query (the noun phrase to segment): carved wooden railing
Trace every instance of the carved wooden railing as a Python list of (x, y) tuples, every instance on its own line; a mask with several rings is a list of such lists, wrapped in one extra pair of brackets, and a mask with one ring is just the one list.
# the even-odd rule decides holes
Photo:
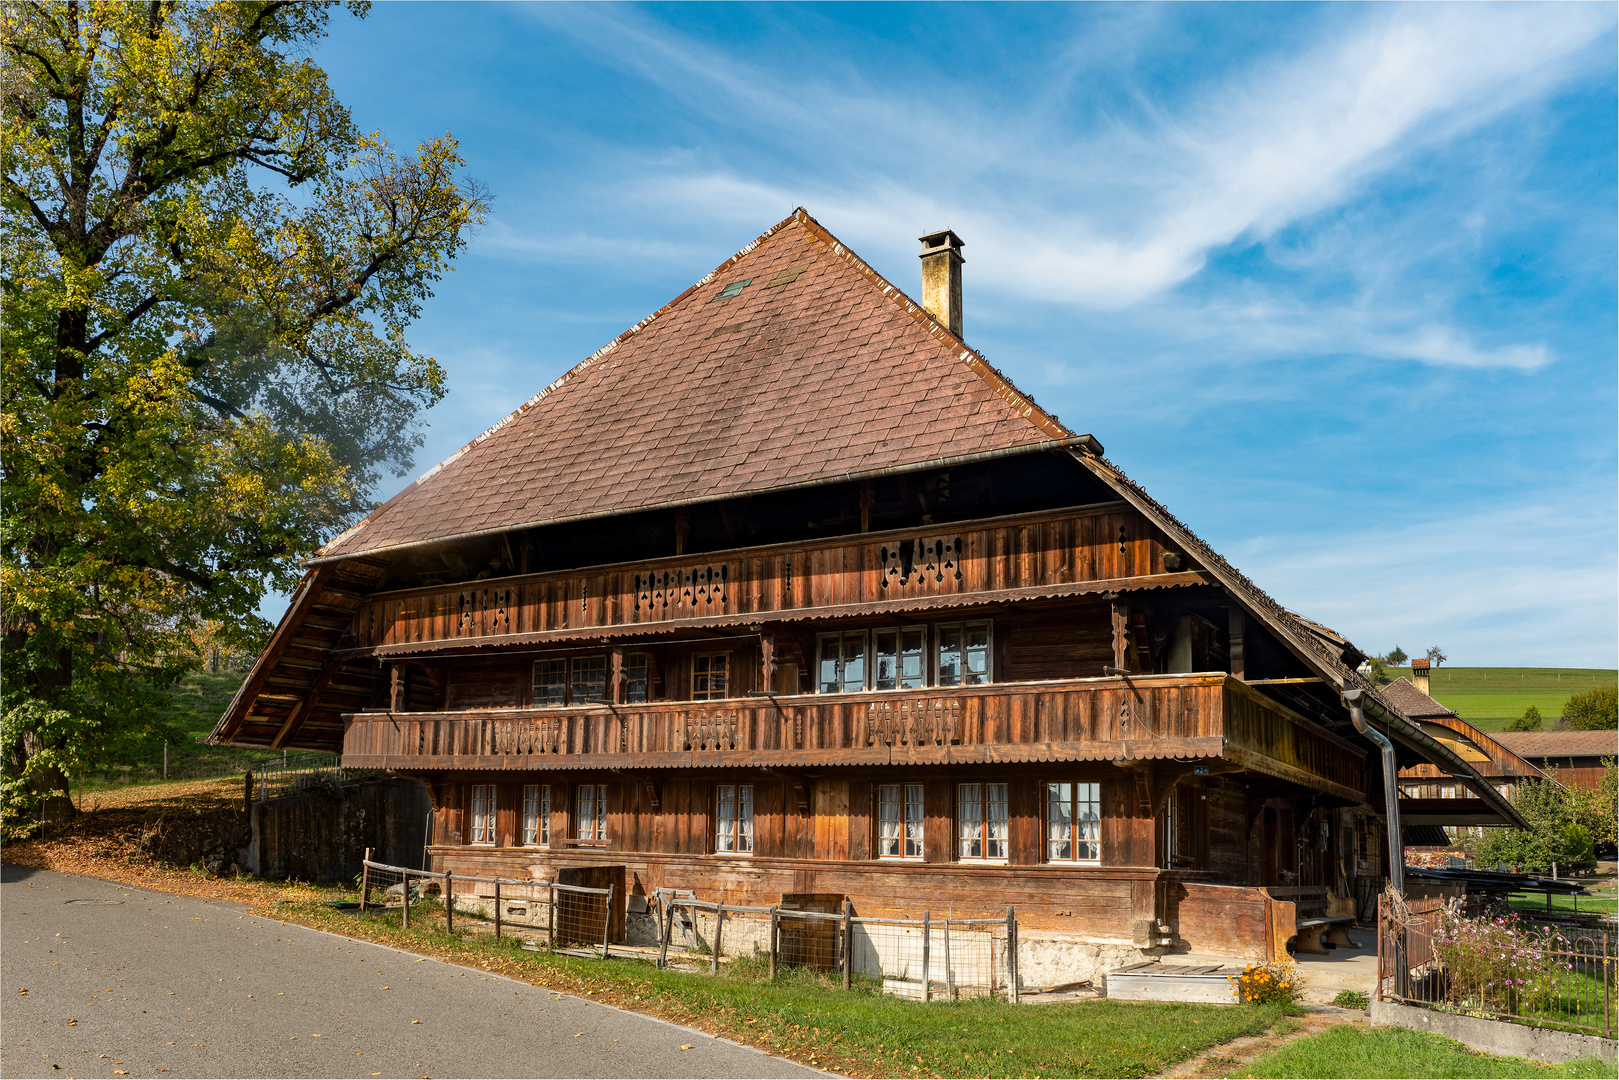
[(1286, 778), (1327, 781), (1346, 791), (1360, 792), (1364, 751), (1276, 705), (1227, 675), (1209, 674), (1099, 679), (869, 693), (452, 713), (359, 713), (345, 718), (344, 765), (397, 769), (547, 769), (988, 762), (1224, 758)]
[(604, 627), (765, 615), (772, 613), (1154, 576), (1174, 585), (1179, 564), (1165, 565), (1166, 544), (1160, 531), (1121, 503), (1103, 507), (864, 535), (813, 544), (782, 544), (743, 551), (670, 559), (591, 571), (542, 574), (391, 593), (368, 600), (357, 611), (346, 646), (370, 649)]

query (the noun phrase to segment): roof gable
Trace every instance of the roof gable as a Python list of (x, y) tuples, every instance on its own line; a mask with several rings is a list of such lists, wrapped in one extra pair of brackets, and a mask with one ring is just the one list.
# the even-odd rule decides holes
[(318, 561), (535, 525), (832, 480), (877, 467), (894, 468), (1062, 439), (1071, 434), (927, 312), (886, 280), (800, 209), (661, 309), (614, 340), (322, 549)]

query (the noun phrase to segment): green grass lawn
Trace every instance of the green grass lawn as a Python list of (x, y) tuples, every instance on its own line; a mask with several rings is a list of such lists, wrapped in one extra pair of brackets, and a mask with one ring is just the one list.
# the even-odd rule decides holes
[[(1613, 883), (1610, 879), (1602, 885), (1593, 884), (1586, 886), (1593, 891), (1584, 896), (1552, 895), (1550, 902), (1552, 911), (1614, 914), (1619, 908), (1619, 898), (1613, 890)], [(1536, 913), (1547, 911), (1547, 896), (1540, 893), (1518, 893), (1510, 896), (1510, 907), (1531, 917)]]
[[(1502, 731), (1532, 704), (1540, 710), (1545, 728), (1553, 728), (1569, 695), (1619, 680), (1619, 669), (1495, 668), (1441, 667), (1431, 677), (1431, 693), (1434, 698), (1455, 711), (1466, 721), (1485, 731)], [(1410, 677), (1412, 671), (1408, 668), (1389, 668), (1390, 677)]]
[(1438, 1035), (1399, 1028), (1344, 1025), (1288, 1043), (1272, 1053), (1247, 1064), (1231, 1075), (1239, 1077), (1310, 1077), (1378, 1078), (1387, 1077), (1424, 1078), (1614, 1077), (1614, 1067), (1593, 1058), (1556, 1066), (1546, 1065), (1526, 1060), (1478, 1053), (1453, 1040)]
[[(217, 776), (244, 769), (254, 762), (271, 755), (262, 749), (198, 744), (196, 738), (210, 733), (245, 677), (245, 672), (214, 674), (198, 672), (187, 676), (171, 693), (177, 716), (184, 730), (181, 738), (169, 740), (169, 777), (174, 780)], [(135, 783), (147, 783), (163, 779), (163, 738), (155, 737), (147, 740), (120, 766), (85, 775), (82, 785), (84, 790), (93, 791)], [(75, 777), (75, 790), (80, 784)]]
[(993, 999), (923, 1003), (883, 994), (869, 984), (844, 992), (836, 978), (790, 968), (768, 982), (763, 963), (734, 962), (715, 975), (663, 969), (633, 958), (602, 960), (523, 950), (515, 941), (445, 935), (441, 904), (430, 899), (412, 907), (411, 930), (403, 931), (397, 911), (370, 913), (336, 912), (318, 903), (293, 903), (273, 908), (274, 916), (494, 971), (539, 985), (659, 1016), (823, 1068), (855, 1076), (1132, 1077), (1152, 1075), (1201, 1052), (1243, 1036), (1264, 1034), (1284, 1017), (1283, 1007), (1099, 1000), (1020, 1006)]

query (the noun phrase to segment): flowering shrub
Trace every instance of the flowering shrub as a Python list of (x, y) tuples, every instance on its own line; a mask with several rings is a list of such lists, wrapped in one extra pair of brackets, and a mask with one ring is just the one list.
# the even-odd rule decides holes
[(1288, 962), (1249, 963), (1240, 975), (1227, 976), (1234, 985), (1234, 991), (1239, 1002), (1268, 1004), (1272, 1003), (1289, 1004), (1301, 999), (1304, 988), (1304, 980)]
[(1473, 918), (1449, 908), (1434, 922), (1431, 937), (1435, 957), (1443, 968), (1446, 1003), (1463, 1010), (1480, 1009), (1523, 1016), (1547, 1008), (1558, 995), (1561, 977), (1573, 968), (1559, 952), (1568, 950), (1568, 941), (1547, 925), (1537, 928), (1510, 912), (1489, 912)]

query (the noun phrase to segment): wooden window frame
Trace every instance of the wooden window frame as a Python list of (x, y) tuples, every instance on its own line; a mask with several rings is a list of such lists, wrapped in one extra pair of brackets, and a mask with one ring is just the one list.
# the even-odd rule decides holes
[[(872, 686), (873, 672), (872, 634), (866, 630), (852, 631), (833, 631), (818, 633), (816, 639), (815, 680), (815, 692), (819, 694), (860, 693)], [(863, 651), (861, 658), (862, 668), (859, 688), (850, 688), (845, 673), (845, 661), (843, 641), (861, 639)], [(822, 675), (826, 662), (826, 641), (837, 640), (840, 652), (836, 660), (836, 690), (824, 690)]]
[[(755, 852), (754, 817), (755, 813), (754, 784), (716, 784), (714, 788), (715, 825), (713, 850), (715, 854), (749, 856)], [(729, 797), (729, 813), (727, 813), (727, 793)]]
[[(933, 624), (933, 643), (930, 656), (933, 672), (932, 686), (948, 687), (983, 686), (993, 684), (995, 677), (995, 656), (993, 619), (973, 619)], [(960, 678), (953, 682), (945, 682), (943, 659), (944, 643), (946, 632), (952, 630), (960, 631), (962, 644), (960, 648), (962, 663)], [(984, 626), (985, 643), (982, 649), (984, 660), (983, 680), (976, 682), (968, 681), (971, 654), (978, 650), (968, 645), (968, 628)]]
[[(1006, 781), (991, 781), (978, 780), (957, 782), (955, 792), (956, 858), (959, 862), (1002, 864), (1009, 862), (1010, 850), (1010, 783)], [(999, 821), (1001, 832), (999, 837), (991, 836), (992, 828), (997, 822), (991, 815), (992, 789), (998, 789), (1003, 797), (998, 801), (1003, 813)], [(965, 809), (966, 803), (964, 796), (967, 788), (976, 788), (977, 812), (970, 817)], [(966, 849), (970, 843), (980, 844), (982, 854), (972, 854)], [(969, 836), (966, 831), (969, 825), (977, 826), (977, 836)], [(1000, 847), (1000, 854), (990, 854), (991, 846), (998, 843)]]
[[(625, 652), (622, 670), (624, 695), (624, 704), (643, 704), (651, 701), (652, 667), (650, 656), (645, 651)], [(638, 698), (634, 688), (639, 684), (640, 689)], [(638, 669), (640, 673), (638, 677), (631, 673)]]
[[(730, 680), (731, 668), (729, 662), (730, 652), (704, 652), (692, 654), (690, 664), (691, 679), (690, 700), (697, 701), (717, 701), (727, 699), (730, 695)], [(716, 658), (724, 661), (723, 685), (717, 693), (713, 688), (712, 682), (715, 672), (711, 664)], [(707, 676), (709, 685), (700, 693), (698, 689), (698, 678), (700, 674)], [(698, 660), (707, 660), (710, 666), (703, 672), (698, 671)]]
[(522, 817), (520, 823), (521, 845), (528, 847), (550, 847), (551, 784), (530, 784), (523, 787)]
[[(877, 806), (872, 818), (875, 824), (874, 850), (880, 860), (916, 862), (925, 859), (926, 799), (925, 786), (921, 783), (898, 782), (874, 785)], [(890, 822), (897, 826), (897, 834), (891, 837), (884, 835), (884, 826)], [(888, 840), (898, 841), (899, 853), (891, 855), (887, 850)], [(884, 811), (887, 806), (898, 806), (898, 816), (885, 816)], [(885, 793), (896, 790), (897, 798), (885, 799)]]
[[(1042, 784), (1042, 797), (1044, 801), (1045, 847), (1045, 862), (1055, 864), (1101, 866), (1103, 839), (1101, 785), (1098, 781), (1047, 781)], [(1064, 787), (1070, 788), (1064, 800), (1068, 812), (1066, 837), (1053, 836), (1054, 823), (1051, 811), (1055, 802), (1053, 789)], [(1088, 819), (1082, 818), (1081, 807), (1094, 807), (1094, 817), (1089, 819), (1095, 826), (1094, 840), (1081, 837), (1081, 825)], [(1065, 857), (1054, 852), (1055, 845), (1067, 843), (1071, 854)], [(1081, 857), (1082, 848), (1094, 849), (1094, 857)]]
[[(569, 657), (568, 664), (567, 699), (570, 706), (607, 703), (611, 698), (611, 666), (609, 657), (605, 654), (589, 654), (589, 655)], [(579, 681), (583, 661), (593, 665), (599, 663), (601, 668), (600, 695), (594, 698), (588, 697), (588, 691), (580, 694), (580, 687), (594, 684), (584, 684)]]
[(491, 784), (470, 784), (468, 813), (469, 829), (469, 846), (496, 846), (497, 836), (496, 802), (497, 796), (497, 785)]
[[(575, 795), (574, 838), (579, 843), (604, 845), (608, 842), (607, 795), (607, 785), (600, 783), (577, 784)], [(586, 798), (591, 799), (590, 814), (586, 813)]]
[[(899, 626), (877, 628), (871, 632), (868, 655), (869, 687), (875, 691), (924, 689), (929, 685), (930, 654), (928, 626), (923, 624), (909, 624)], [(920, 634), (920, 648), (915, 654), (920, 660), (920, 673), (914, 677), (914, 685), (905, 685), (907, 678), (903, 673), (904, 659), (913, 653), (905, 649), (905, 636), (912, 633)], [(894, 686), (884, 688), (881, 671), (883, 655), (882, 640), (888, 636), (893, 636), (895, 648), (891, 655), (895, 665)]]
[[(531, 672), (531, 700), (535, 707), (566, 707), (569, 688), (569, 666), (566, 658), (547, 657), (533, 661)], [(542, 665), (560, 664), (560, 700), (541, 700), (540, 687), (540, 673)]]

